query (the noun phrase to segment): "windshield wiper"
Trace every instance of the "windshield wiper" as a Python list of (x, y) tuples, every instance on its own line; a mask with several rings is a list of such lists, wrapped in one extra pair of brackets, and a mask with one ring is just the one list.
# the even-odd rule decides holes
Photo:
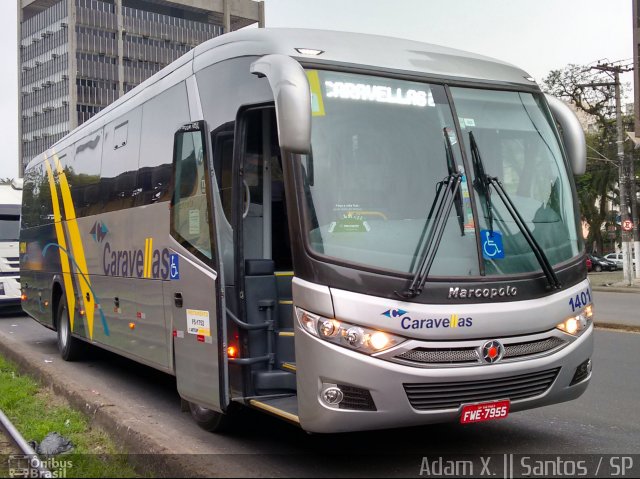
[(478, 146), (474, 137), (473, 132), (469, 132), (470, 144), (475, 178), (474, 182), (474, 186), (484, 197), (487, 216), (489, 223), (489, 231), (493, 234), (493, 217), (491, 201), (491, 185), (500, 197), (507, 210), (516, 224), (532, 250), (547, 279), (549, 289), (560, 289), (562, 286), (545, 253), (535, 239), (500, 181), (497, 177), (490, 176), (486, 174)]
[[(457, 172), (451, 141), (446, 126), (443, 130), (445, 142), (445, 147), (449, 177), (454, 176)], [(461, 188), (458, 188), (454, 196), (455, 207), (458, 218), (461, 236), (464, 236), (464, 226), (463, 205), (462, 192)]]
[[(459, 217), (462, 221), (462, 203), (459, 194), (462, 174), (456, 171), (453, 155), (447, 134), (445, 130), (445, 148), (447, 152), (447, 158), (449, 175), (436, 184), (436, 193), (414, 254), (414, 260), (409, 268), (412, 269), (421, 250), (419, 264), (408, 289), (402, 292), (394, 291), (397, 295), (404, 299), (413, 298), (421, 294), (440, 243), (442, 239), (448, 218), (454, 203), (460, 198), (460, 202)], [(463, 230), (463, 223), (460, 228)]]

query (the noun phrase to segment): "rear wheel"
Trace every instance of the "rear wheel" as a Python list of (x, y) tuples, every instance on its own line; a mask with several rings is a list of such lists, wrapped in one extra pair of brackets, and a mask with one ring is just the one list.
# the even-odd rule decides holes
[(86, 343), (72, 336), (68, 308), (66, 303), (66, 299), (63, 296), (59, 301), (57, 313), (57, 341), (58, 349), (63, 360), (68, 361), (74, 361), (80, 359), (86, 351)]
[(212, 432), (224, 432), (229, 430), (232, 420), (229, 414), (225, 414), (212, 410), (191, 402), (189, 402), (189, 409), (194, 420), (198, 426), (207, 431)]

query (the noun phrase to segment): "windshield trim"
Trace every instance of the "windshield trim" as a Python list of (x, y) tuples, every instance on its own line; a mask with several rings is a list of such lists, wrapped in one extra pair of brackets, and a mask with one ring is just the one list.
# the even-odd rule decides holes
[(377, 77), (437, 84), (445, 86), (474, 88), (543, 94), (537, 83), (517, 83), (440, 75), (395, 69), (332, 61), (324, 61), (320, 59), (296, 58), (304, 70), (313, 69), (342, 73), (351, 73), (377, 76)]
[[(525, 85), (493, 81), (471, 80), (387, 69), (371, 68), (362, 65), (344, 64), (335, 62), (327, 63), (317, 60), (312, 62), (308, 61), (299, 61), (305, 70), (317, 68), (321, 70), (339, 73), (349, 73), (401, 80), (414, 81), (442, 86), (445, 90), (446, 95), (453, 117), (458, 118), (450, 87), (476, 88), (485, 90), (544, 95), (537, 84), (532, 84), (530, 89)], [(293, 159), (293, 176), (296, 195), (297, 209), (302, 228), (300, 236), (306, 255), (325, 264), (333, 264), (355, 270), (409, 280), (414, 276), (410, 273), (358, 263), (317, 252), (312, 248), (307, 233), (302, 233), (311, 230), (311, 226), (307, 204), (305, 206), (301, 158), (305, 155), (287, 152)], [(429, 282), (460, 282), (487, 281), (496, 282), (512, 280), (535, 280), (546, 277), (543, 269), (519, 273), (487, 275), (480, 238), (476, 233), (476, 243), (479, 271), (479, 275), (453, 276), (429, 275)], [(564, 167), (565, 167), (573, 198), (574, 217), (578, 218), (576, 208), (577, 196), (574, 179), (568, 164), (568, 158), (555, 123), (545, 100), (540, 108), (547, 117), (560, 149)], [(579, 259), (585, 254), (583, 241), (579, 238), (579, 254), (551, 266), (554, 271), (564, 270), (580, 263)], [(461, 142), (458, 147), (461, 152), (464, 167), (467, 174), (472, 171), (466, 150)], [(475, 195), (471, 194), (470, 199), (475, 224), (479, 225), (479, 221)], [(457, 138), (462, 138), (459, 122), (454, 121)], [(578, 223), (576, 231), (580, 231)]]

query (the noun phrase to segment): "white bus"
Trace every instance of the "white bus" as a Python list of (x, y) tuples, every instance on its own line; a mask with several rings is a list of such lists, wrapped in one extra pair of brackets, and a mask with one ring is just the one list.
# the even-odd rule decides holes
[(21, 311), (21, 301), (18, 241), (20, 226), (20, 213), (22, 202), (23, 179), (15, 178), (11, 182), (0, 185), (0, 312), (4, 313), (17, 311)]
[(592, 295), (586, 272), (573, 175), (585, 172), (585, 140), (574, 114), (558, 100), (546, 97), (525, 71), (499, 61), (443, 47), (387, 37), (298, 29), (260, 29), (235, 32), (207, 41), (156, 74), (31, 161), (26, 171), (21, 238), (23, 310), (56, 333), (62, 358), (76, 359), (88, 342), (176, 376), (178, 390), (198, 424), (209, 430), (224, 429), (243, 406), (261, 409), (314, 432), (340, 432), (454, 421), (470, 422), (503, 418), (512, 412), (573, 399), (584, 392), (591, 377), (592, 333)]

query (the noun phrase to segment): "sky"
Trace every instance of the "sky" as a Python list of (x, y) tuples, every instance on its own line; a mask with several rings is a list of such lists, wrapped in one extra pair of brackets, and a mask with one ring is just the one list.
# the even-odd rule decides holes
[[(632, 0), (341, 0), (265, 0), (265, 22), (267, 27), (297, 27), (372, 33), (432, 43), (474, 52), (509, 62), (525, 70), (540, 82), (551, 70), (560, 69), (569, 64), (589, 64), (606, 58), (611, 61), (631, 59), (633, 54), (632, 33)], [(0, 178), (13, 177), (18, 174), (17, 99), (17, 0), (0, 0), (0, 55), (4, 69), (0, 77), (0, 147), (3, 154), (0, 158)], [(631, 82), (632, 78), (628, 73), (623, 81)]]

